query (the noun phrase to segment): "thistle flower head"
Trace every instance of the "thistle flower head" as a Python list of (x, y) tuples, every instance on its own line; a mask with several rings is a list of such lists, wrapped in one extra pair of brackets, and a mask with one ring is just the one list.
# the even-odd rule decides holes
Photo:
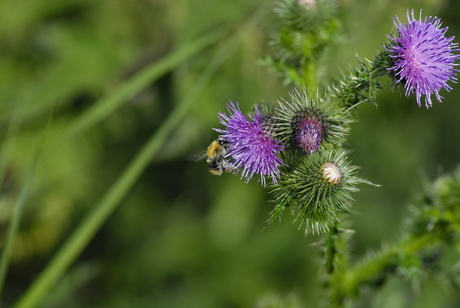
[(219, 113), (219, 119), (226, 129), (215, 129), (229, 142), (230, 146), (228, 154), (233, 165), (240, 171), (242, 176), (248, 181), (256, 174), (260, 176), (260, 180), (265, 186), (265, 177), (271, 177), (272, 181), (276, 182), (280, 175), (279, 167), (283, 164), (279, 156), (284, 147), (274, 137), (274, 118), (270, 115), (262, 112), (260, 107), (256, 105), (254, 114), (250, 115), (249, 119), (240, 111), (239, 106), (231, 102), (227, 106), (229, 114)]
[(280, 104), (277, 117), (278, 135), (281, 140), (292, 149), (299, 149), (310, 155), (319, 150), (322, 145), (339, 145), (343, 140), (347, 132), (350, 120), (348, 114), (340, 107), (332, 101), (325, 98), (320, 98), (318, 94), (302, 92), (295, 91), (291, 96), (291, 101), (285, 101)]
[(447, 81), (456, 81), (455, 72), (459, 71), (453, 67), (457, 65), (453, 62), (460, 57), (452, 52), (458, 51), (458, 44), (452, 42), (454, 37), (447, 38), (445, 35), (448, 28), (441, 28), (442, 23), (439, 18), (433, 17), (427, 17), (423, 20), (414, 18), (414, 10), (406, 12), (408, 23), (402, 24), (396, 16), (394, 23), (397, 29), (397, 37), (388, 37), (392, 40), (386, 48), (390, 55), (392, 65), (388, 69), (396, 80), (396, 83), (401, 83), (405, 88), (405, 96), (415, 94), (418, 106), (421, 107), (421, 97), (425, 95), (425, 104), (427, 108), (432, 107), (431, 95), (434, 95), (440, 103), (442, 99), (439, 93), (440, 89), (452, 90)]
[[(359, 183), (366, 183), (366, 181), (359, 179), (356, 175), (356, 168), (350, 165), (343, 152), (327, 151), (320, 150), (309, 156), (304, 156), (302, 160), (292, 167), (282, 167), (282, 175), (278, 183), (271, 184), (269, 188), (272, 194), (274, 194), (277, 206), (271, 215), (269, 221), (273, 221), (276, 217), (280, 215), (284, 209), (289, 207), (292, 211), (306, 228), (306, 232), (321, 233), (325, 233), (335, 222), (339, 214), (345, 212), (351, 205), (352, 198), (350, 193), (358, 190), (356, 186)], [(291, 166), (290, 162), (287, 163)]]
[(295, 136), (298, 146), (302, 148), (307, 154), (311, 154), (318, 150), (325, 136), (326, 130), (326, 123), (322, 119), (322, 114), (315, 115), (315, 110), (310, 109), (306, 109), (303, 115), (299, 115), (297, 120), (294, 120), (294, 124)]

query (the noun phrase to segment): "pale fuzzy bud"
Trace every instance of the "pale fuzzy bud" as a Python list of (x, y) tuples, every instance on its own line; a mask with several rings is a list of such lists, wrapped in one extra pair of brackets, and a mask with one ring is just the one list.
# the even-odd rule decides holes
[(324, 179), (329, 183), (333, 185), (339, 184), (341, 182), (342, 178), (342, 174), (339, 167), (335, 164), (331, 163), (327, 162), (329, 163), (324, 163), (321, 168), (321, 171)]
[(303, 6), (309, 9), (312, 8), (314, 8), (316, 5), (316, 0), (299, 0), (298, 3), (301, 6)]

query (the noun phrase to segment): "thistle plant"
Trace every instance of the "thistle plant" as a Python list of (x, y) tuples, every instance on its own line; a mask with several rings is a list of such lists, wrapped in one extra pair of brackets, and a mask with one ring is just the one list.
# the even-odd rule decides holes
[(395, 272), (397, 268), (403, 272), (408, 259), (421, 260), (426, 249), (454, 242), (460, 244), (458, 185), (459, 173), (442, 178), (426, 189), (426, 196), (413, 212), (407, 232), (398, 243), (392, 244), (360, 263), (349, 264), (347, 244), (350, 240), (348, 222), (352, 218), (353, 194), (359, 190), (358, 184), (372, 184), (371, 180), (358, 177), (358, 167), (354, 166), (347, 155), (350, 145), (346, 143), (350, 132), (350, 123), (357, 121), (355, 116), (363, 102), (376, 103), (376, 96), (384, 89), (381, 85), (384, 78), (390, 78), (393, 90), (403, 90), (406, 97), (414, 97), (419, 108), (423, 97), (427, 108), (433, 107), (431, 96), (442, 102), (441, 90), (452, 90), (450, 83), (456, 81), (456, 61), (460, 56), (453, 37), (446, 37), (447, 27), (442, 28), (440, 18), (434, 17), (415, 18), (414, 10), (407, 10), (407, 21), (401, 21), (397, 15), (394, 20), (395, 31), (387, 37), (373, 61), (359, 60), (358, 66), (340, 79), (320, 82), (325, 86), (318, 86), (313, 73), (317, 68), (317, 58), (321, 58), (336, 33), (330, 29), (335, 19), (332, 1), (304, 1), (282, 0), (276, 8), (277, 22), (270, 35), (270, 54), (266, 61), (281, 75), (286, 84), (294, 85), (288, 98), (281, 98), (277, 103), (254, 104), (252, 113), (246, 116), (241, 111), (239, 105), (231, 102), (227, 105), (228, 114), (220, 113), (219, 119), (224, 128), (215, 128), (229, 143), (228, 158), (236, 168), (232, 170), (248, 182), (254, 175), (259, 175), (259, 181), (271, 195), (274, 205), (266, 224), (270, 224), (289, 213), (305, 233), (322, 234), (325, 240), (320, 243), (324, 259), (323, 277), (328, 306), (343, 307), (358, 300), (363, 287), (377, 288), (379, 284), (373, 283)]

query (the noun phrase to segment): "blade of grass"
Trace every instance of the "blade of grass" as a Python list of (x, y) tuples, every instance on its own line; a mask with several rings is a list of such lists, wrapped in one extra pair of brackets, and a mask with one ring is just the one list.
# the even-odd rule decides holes
[(3, 183), (7, 170), (7, 166), (12, 154), (12, 151), (16, 143), (20, 128), (22, 124), (23, 120), (23, 113), (22, 111), (24, 107), (18, 104), (11, 114), (11, 116), (2, 144), (0, 152), (0, 183)]
[(4, 281), (6, 274), (10, 258), (11, 251), (14, 241), (20, 222), (25, 203), (28, 195), (30, 186), (37, 166), (38, 158), (39, 154), (35, 154), (33, 160), (27, 172), (25, 180), (18, 197), (15, 202), (13, 206), (13, 211), (12, 215), (7, 231), (5, 242), (2, 253), (0, 264), (0, 297), (2, 292)]
[[(5, 178), (8, 163), (12, 154), (12, 150), (15, 144), (22, 121), (22, 111), (23, 107), (18, 105), (12, 113), (0, 152), (0, 183), (3, 183)], [(21, 212), (21, 203), (17, 201), (13, 206), (13, 212), (10, 223), (7, 230), (6, 237), (2, 251), (0, 262), (0, 298), (2, 293), (4, 280), (5, 279), (9, 261), (11, 249)], [(23, 194), (22, 190), (18, 199), (19, 200)]]
[[(51, 124), (54, 113), (54, 107), (50, 114), (47, 125), (38, 143), (37, 148), (33, 155), (31, 163), (27, 171), (24, 183), (21, 188), (19, 195), (14, 204), (12, 216), (6, 233), (6, 237), (0, 261), (0, 296), (1, 296), (12, 249), (14, 241), (21, 219), (25, 203), (29, 193), (30, 186), (33, 180), (33, 179), (48, 131)], [(22, 120), (22, 111), (13, 114), (7, 134), (7, 137), (17, 138)], [(1, 177), (3, 180), (5, 166), (6, 166), (11, 149), (7, 149), (7, 153), (2, 153), (2, 161), (5, 165), (2, 164)], [(17, 110), (22, 110), (25, 106), (19, 106)]]
[(102, 225), (129, 191), (158, 150), (180, 121), (186, 115), (199, 93), (231, 52), (237, 46), (243, 35), (256, 25), (258, 20), (267, 13), (269, 7), (267, 2), (260, 9), (256, 11), (238, 32), (234, 35), (214, 58), (185, 98), (172, 112), (159, 129), (150, 138), (141, 150), (125, 169), (121, 175), (86, 217), (42, 272), (33, 284), (20, 299), (16, 306), (18, 308), (32, 307), (38, 303), (45, 294), (75, 260)]

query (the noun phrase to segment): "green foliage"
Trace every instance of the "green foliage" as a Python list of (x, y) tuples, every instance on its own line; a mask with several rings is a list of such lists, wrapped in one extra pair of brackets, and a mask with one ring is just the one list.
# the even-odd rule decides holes
[(422, 196), (412, 207), (412, 217), (409, 224), (411, 232), (417, 235), (429, 232), (443, 232), (447, 243), (457, 243), (460, 239), (460, 214), (458, 210), (460, 203), (460, 170), (458, 169), (451, 175), (445, 175), (440, 177), (431, 185), (427, 185)]
[[(330, 2), (318, 0), (316, 7), (301, 7), (298, 1), (287, 0), (275, 5), (274, 18), (267, 14), (272, 4), (265, 1), (58, 1), (6, 1), (0, 4), (0, 90), (0, 180), (0, 252), (4, 257), (4, 280), (0, 306), (13, 307), (19, 303), (40, 307), (299, 307), (324, 305), (378, 307), (457, 307), (460, 300), (458, 291), (459, 216), (458, 210), (459, 171), (419, 188), (420, 170), (430, 178), (438, 177), (440, 167), (450, 171), (458, 162), (459, 105), (455, 103), (455, 92), (442, 94), (447, 99), (429, 111), (414, 108), (414, 102), (386, 90), (385, 54), (381, 52), (373, 62), (360, 61), (351, 72), (337, 74), (358, 60), (355, 54), (372, 59), (391, 27), (391, 18), (407, 8), (387, 1)], [(188, 162), (187, 157), (205, 148), (217, 136), (208, 128), (218, 126), (216, 116), (228, 100), (237, 101), (245, 112), (263, 97), (267, 102), (287, 98), (292, 89), (280, 86), (281, 81), (313, 92), (324, 102), (323, 91), (344, 103), (340, 112), (359, 112), (358, 123), (346, 123), (346, 133), (331, 145), (349, 149), (344, 165), (360, 165), (359, 175), (383, 185), (379, 189), (364, 184), (351, 209), (349, 202), (329, 204), (349, 212), (327, 217), (328, 234), (306, 236), (286, 218), (263, 229), (267, 215), (275, 208), (271, 218), (281, 217), (282, 212), (305, 209), (297, 203), (277, 207), (254, 180), (247, 184), (230, 174), (217, 178), (209, 174), (204, 163)], [(318, 173), (318, 166), (331, 153), (318, 153), (311, 163), (291, 164), (288, 170), (325, 186), (320, 197), (326, 198), (333, 189)], [(441, 16), (459, 11), (456, 3), (435, 6), (424, 1), (424, 13)], [(308, 184), (287, 176), (278, 185), (295, 181), (290, 198), (308, 198), (299, 193)], [(279, 81), (257, 63), (261, 57), (281, 76)], [(443, 19), (453, 33), (459, 28), (454, 14)], [(421, 193), (407, 214), (404, 204), (421, 189)], [(397, 227), (405, 216), (411, 217), (403, 227)], [(346, 31), (347, 43), (338, 35)], [(7, 241), (7, 229), (14, 235)]]
[(279, 296), (272, 294), (272, 295), (264, 297), (263, 299), (259, 300), (255, 307), (258, 308), (298, 308), (302, 307), (300, 302), (298, 298), (293, 294), (291, 294), (283, 298)]

